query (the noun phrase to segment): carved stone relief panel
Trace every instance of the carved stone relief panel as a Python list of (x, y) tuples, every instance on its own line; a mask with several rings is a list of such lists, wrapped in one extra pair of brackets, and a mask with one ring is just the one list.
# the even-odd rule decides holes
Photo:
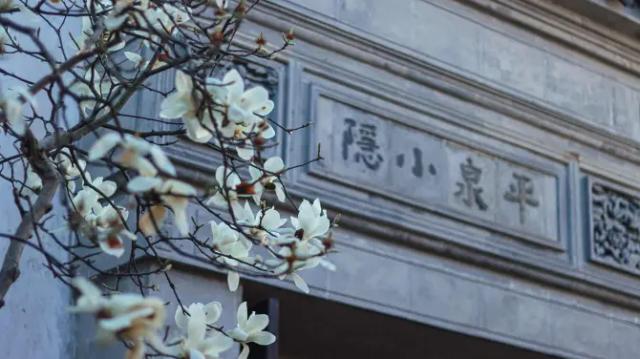
[(373, 193), (413, 206), (421, 207), (467, 222), (544, 243), (560, 243), (559, 216), (559, 180), (554, 172), (521, 164), (505, 155), (493, 153), (484, 149), (472, 147), (464, 142), (454, 141), (405, 124), (402, 118), (395, 118), (378, 114), (377, 110), (354, 104), (349, 99), (316, 90), (312, 100), (314, 104), (315, 142), (322, 144), (324, 160), (314, 165), (311, 170), (316, 174), (369, 193)]
[(591, 252), (592, 260), (628, 271), (640, 274), (640, 197), (631, 193), (597, 181), (593, 181), (590, 185), (591, 223)]

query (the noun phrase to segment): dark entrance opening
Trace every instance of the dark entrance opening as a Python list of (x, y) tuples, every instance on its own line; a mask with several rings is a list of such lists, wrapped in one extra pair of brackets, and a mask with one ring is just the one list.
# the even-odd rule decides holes
[(244, 295), (250, 306), (261, 312), (269, 311), (274, 321), (272, 330), (278, 332), (277, 346), (265, 351), (261, 348), (254, 347), (250, 358), (257, 359), (347, 359), (372, 358), (451, 359), (461, 358), (468, 359), (551, 359), (555, 357), (492, 341), (429, 326), (411, 321), (357, 308), (351, 306), (262, 285), (245, 283)]

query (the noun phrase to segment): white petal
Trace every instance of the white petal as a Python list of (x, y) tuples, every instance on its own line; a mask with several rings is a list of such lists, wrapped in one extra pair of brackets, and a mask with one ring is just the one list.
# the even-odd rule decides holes
[(160, 147), (156, 146), (152, 146), (150, 150), (150, 154), (153, 160), (157, 167), (167, 174), (174, 176), (177, 174), (175, 168), (164, 152)]
[(254, 149), (249, 147), (236, 147), (236, 150), (239, 157), (244, 160), (248, 161), (252, 159), (254, 155)]
[(242, 350), (238, 357), (238, 359), (247, 359), (250, 353), (250, 350), (248, 345), (244, 344), (242, 344)]
[(277, 174), (284, 170), (285, 166), (284, 162), (283, 162), (282, 158), (276, 156), (270, 158), (265, 161), (264, 168), (267, 172), (274, 174)]
[(238, 72), (234, 68), (225, 74), (222, 82), (227, 86), (229, 102), (233, 102), (240, 98), (244, 91), (244, 84), (242, 78)]
[(257, 108), (267, 101), (269, 101), (268, 96), (268, 92), (262, 86), (257, 86), (250, 89), (243, 93), (239, 100), (240, 106), (252, 112), (255, 112)]
[(243, 327), (245, 326), (248, 318), (247, 302), (244, 302), (239, 305), (237, 312), (237, 318), (238, 326)]
[(112, 132), (103, 136), (97, 140), (91, 148), (88, 153), (88, 157), (90, 161), (93, 161), (103, 157), (117, 144), (122, 140), (122, 138), (119, 133)]
[(268, 315), (264, 314), (258, 314), (252, 313), (248, 319), (246, 324), (246, 328), (247, 332), (252, 333), (256, 333), (262, 330), (267, 327), (269, 323), (269, 319)]
[(205, 355), (199, 351), (194, 349), (190, 349), (189, 354), (189, 359), (206, 359)]
[(184, 313), (181, 307), (182, 306), (178, 306), (175, 313), (174, 318), (176, 324), (178, 328), (185, 330), (187, 328), (189, 317), (185, 314)]
[(177, 72), (176, 70), (176, 75), (175, 82), (176, 90), (181, 93), (187, 93), (192, 91), (193, 86), (191, 77), (183, 72), (178, 70)]
[(96, 186), (106, 197), (110, 197), (114, 195), (117, 189), (117, 185), (115, 182), (111, 181), (105, 181)]
[(301, 290), (303, 292), (307, 294), (310, 292), (309, 288), (307, 284), (301, 276), (296, 273), (291, 273), (290, 276), (297, 288)]
[(238, 289), (239, 285), (240, 278), (238, 273), (234, 271), (229, 270), (227, 274), (227, 281), (228, 287), (231, 292), (235, 292)]
[(220, 302), (218, 302), (214, 301), (209, 303), (205, 306), (206, 316), (206, 323), (210, 325), (215, 323), (220, 318), (222, 311), (222, 306)]
[(143, 193), (151, 190), (157, 187), (162, 184), (162, 180), (159, 178), (142, 176), (138, 176), (132, 180), (128, 182), (127, 187), (127, 191), (134, 193)]
[(275, 342), (276, 341), (276, 337), (272, 333), (264, 331), (262, 331), (252, 336), (252, 342), (257, 343), (255, 344), (266, 346), (271, 344)]

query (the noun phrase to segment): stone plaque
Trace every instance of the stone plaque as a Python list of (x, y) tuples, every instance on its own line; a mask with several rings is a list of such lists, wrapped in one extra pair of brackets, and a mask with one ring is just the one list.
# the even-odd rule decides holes
[(322, 145), (324, 160), (317, 164), (315, 168), (320, 168), (319, 175), (339, 180), (348, 185), (413, 205), (433, 210), (478, 225), (546, 242), (559, 242), (558, 178), (553, 174), (521, 165), (508, 159), (433, 135), (425, 131), (408, 126), (394, 118), (388, 118), (329, 95), (317, 94), (315, 98), (316, 141)]

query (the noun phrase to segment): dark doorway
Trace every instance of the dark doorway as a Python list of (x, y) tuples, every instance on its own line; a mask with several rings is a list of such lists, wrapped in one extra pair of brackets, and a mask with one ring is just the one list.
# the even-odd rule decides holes
[(261, 285), (247, 283), (244, 289), (245, 297), (251, 306), (259, 303), (263, 311), (270, 306), (274, 312), (272, 316), (279, 312), (277, 320), (278, 334), (278, 347), (268, 355), (265, 351), (256, 350), (250, 358), (259, 359), (335, 359), (384, 358), (393, 359), (400, 358), (453, 359), (457, 358), (472, 359), (551, 359), (555, 357), (530, 351), (512, 346), (433, 327), (333, 302)]

